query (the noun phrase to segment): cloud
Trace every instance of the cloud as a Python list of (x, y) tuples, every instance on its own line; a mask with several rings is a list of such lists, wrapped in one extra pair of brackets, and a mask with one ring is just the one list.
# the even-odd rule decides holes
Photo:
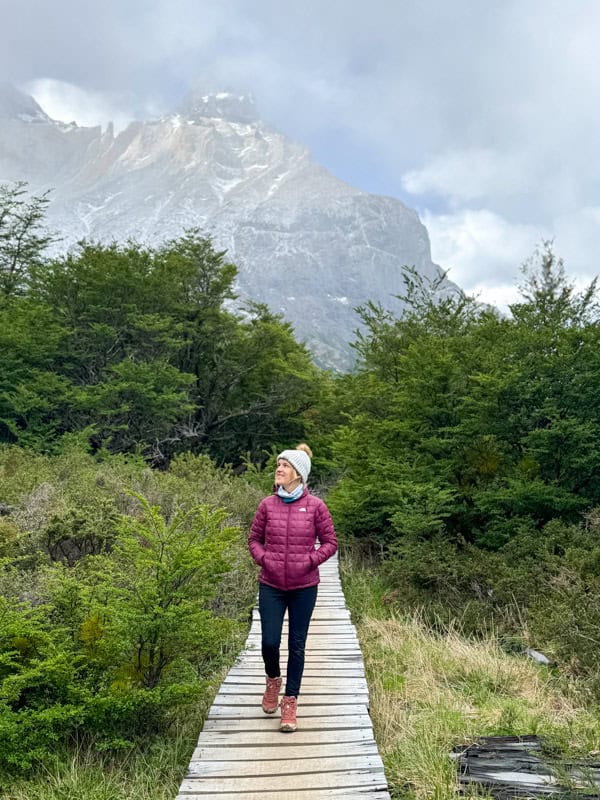
[(449, 278), (470, 294), (478, 295), (482, 302), (505, 306), (516, 299), (521, 267), (543, 240), (549, 238), (548, 231), (538, 227), (511, 223), (489, 210), (470, 210), (466, 209), (453, 214), (433, 214), (425, 211), (422, 218), (430, 234), (433, 260), (448, 270)]
[(534, 185), (534, 177), (521, 153), (505, 153), (483, 148), (472, 148), (467, 150), (441, 153), (434, 158), (423, 168), (407, 172), (401, 179), (406, 190), (412, 194), (435, 194), (447, 198), (453, 205), (486, 197), (515, 195), (532, 189)]
[(79, 126), (94, 126), (100, 124), (105, 126), (112, 121), (116, 131), (124, 129), (133, 118), (133, 114), (120, 106), (119, 100), (108, 93), (87, 91), (67, 82), (45, 78), (29, 82), (23, 87), (25, 91), (32, 95), (45, 112), (53, 119), (65, 122), (75, 121)]
[(555, 222), (555, 234), (554, 239), (556, 252), (564, 259), (566, 271), (577, 276), (577, 284), (580, 289), (600, 274), (600, 264), (597, 257), (600, 252), (600, 205), (584, 207), (574, 213), (560, 217)]
[(521, 267), (534, 255), (541, 242), (550, 241), (557, 256), (563, 260), (568, 278), (578, 290), (584, 289), (600, 272), (597, 255), (600, 250), (600, 206), (591, 206), (552, 220), (549, 226), (514, 223), (487, 209), (464, 209), (448, 214), (437, 214), (430, 211), (422, 212), (421, 217), (429, 232), (433, 260), (448, 271), (449, 278), (470, 294), (478, 296), (480, 300), (505, 309), (519, 298), (518, 287), (521, 281)]
[[(545, 233), (555, 237), (559, 251), (564, 246), (566, 266), (590, 273), (598, 250), (598, 232), (593, 210), (597, 207), (600, 170), (596, 144), (600, 141), (600, 50), (597, 45), (600, 5), (594, 0), (507, 0), (501, 3), (475, 3), (471, 0), (424, 0), (416, 4), (387, 0), (291, 0), (284, 4), (271, 0), (219, 0), (105, 0), (104, 4), (85, 0), (22, 0), (5, 4), (0, 35), (0, 75), (21, 85), (36, 80), (37, 98), (52, 116), (66, 116), (88, 124), (142, 115), (147, 108), (173, 109), (192, 85), (254, 92), (262, 116), (295, 140), (308, 144), (320, 162), (357, 187), (394, 195), (427, 212), (435, 258), (445, 267), (461, 263), (460, 271), (472, 287), (481, 273), (492, 281), (496, 270), (507, 276), (510, 262), (518, 265)], [(39, 84), (45, 78), (43, 98)]]

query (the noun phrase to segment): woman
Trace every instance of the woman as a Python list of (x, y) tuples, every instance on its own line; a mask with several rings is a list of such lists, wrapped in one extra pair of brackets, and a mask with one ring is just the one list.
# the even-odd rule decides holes
[[(252, 556), (261, 569), (259, 576), (259, 608), (262, 632), (262, 652), (266, 674), (266, 688), (262, 701), (263, 712), (270, 714), (277, 710), (282, 681), (280, 669), (280, 645), (284, 613), (288, 609), (288, 661), (285, 691), (281, 704), (280, 730), (286, 732), (296, 731), (297, 702), (304, 666), (304, 651), (311, 616), (316, 602), (319, 579), (319, 566), (337, 551), (337, 540), (330, 513), (323, 501), (308, 492), (307, 481), (311, 468), (312, 453), (307, 444), (299, 444), (295, 450), (285, 450), (278, 455), (273, 494), (261, 501), (253, 521), (249, 538), (249, 548)], [(315, 549), (317, 538), (321, 546)]]

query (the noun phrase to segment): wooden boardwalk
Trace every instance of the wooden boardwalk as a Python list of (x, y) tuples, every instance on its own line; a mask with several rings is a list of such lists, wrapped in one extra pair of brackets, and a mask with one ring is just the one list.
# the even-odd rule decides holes
[[(298, 705), (298, 730), (292, 734), (278, 731), (280, 714), (267, 715), (262, 712), (261, 700), (264, 689), (264, 669), (261, 654), (260, 620), (255, 609), (251, 629), (244, 650), (222, 684), (209, 713), (178, 796), (178, 800), (214, 798), (218, 800), (308, 800), (390, 798), (368, 711), (368, 693), (361, 653), (355, 631), (344, 603), (336, 555), (320, 567), (321, 582), (307, 642), (305, 670)], [(287, 659), (287, 620), (282, 641), (282, 671), (284, 678)]]

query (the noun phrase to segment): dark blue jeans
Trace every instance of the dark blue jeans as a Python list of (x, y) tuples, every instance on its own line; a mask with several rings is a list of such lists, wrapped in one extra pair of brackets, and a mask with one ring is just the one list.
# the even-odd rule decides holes
[(305, 645), (310, 621), (317, 597), (317, 586), (294, 590), (284, 591), (259, 583), (259, 611), (261, 619), (262, 639), (262, 652), (266, 674), (272, 678), (280, 676), (280, 647), (283, 623), (286, 607), (288, 611), (288, 660), (285, 695), (297, 697), (299, 693), (304, 666)]

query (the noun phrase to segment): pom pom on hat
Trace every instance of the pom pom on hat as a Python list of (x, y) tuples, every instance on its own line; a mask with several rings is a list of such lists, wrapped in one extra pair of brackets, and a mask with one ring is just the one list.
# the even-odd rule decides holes
[(311, 470), (311, 459), (312, 453), (307, 445), (298, 445), (297, 449), (290, 449), (282, 451), (277, 457), (277, 460), (282, 459), (286, 460), (296, 471), (300, 476), (304, 484), (306, 484)]

